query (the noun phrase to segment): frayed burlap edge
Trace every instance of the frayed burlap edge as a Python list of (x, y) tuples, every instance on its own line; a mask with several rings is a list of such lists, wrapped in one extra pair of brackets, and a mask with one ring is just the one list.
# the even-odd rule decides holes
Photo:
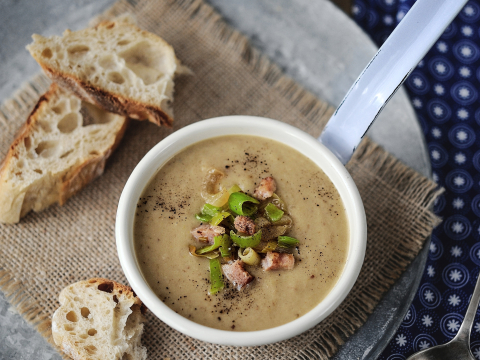
[[(424, 206), (425, 211), (421, 212), (422, 225), (409, 229), (412, 235), (395, 253), (395, 263), (390, 263), (383, 273), (375, 275), (377, 287), (360, 290), (356, 299), (347, 299), (332, 315), (323, 322), (325, 330), (321, 337), (316, 340), (298, 354), (297, 359), (327, 359), (337, 352), (339, 346), (363, 324), (376, 306), (382, 296), (402, 273), (421, 248), (425, 239), (440, 221), (429, 209), (434, 201), (442, 192), (435, 184), (401, 163), (369, 139), (365, 139), (356, 151), (353, 161), (347, 166), (352, 173), (359, 167), (364, 171), (374, 173), (379, 179), (397, 187), (400, 199), (404, 195), (412, 196), (411, 201)], [(227, 25), (213, 8), (199, 0), (178, 0), (170, 3), (170, 6), (179, 7), (188, 12), (191, 18), (201, 22), (221, 39), (225, 45), (240, 53), (243, 59), (250, 67), (251, 71), (260, 76), (294, 106), (298, 108), (309, 122), (304, 124), (305, 130), (317, 136), (333, 112), (333, 108), (326, 103), (319, 100), (282, 73), (281, 69), (250, 45), (249, 41), (244, 36)], [(24, 284), (16, 279), (10, 271), (0, 268), (0, 287), (9, 301), (25, 319), (31, 325), (54, 346), (51, 330), (51, 320), (30, 296)], [(40, 74), (22, 87), (11, 100), (6, 101), (0, 108), (0, 123), (7, 131), (12, 131), (8, 119), (29, 112), (43, 92), (47, 89), (50, 82), (45, 76)], [(115, 16), (127, 11), (133, 11), (134, 5), (121, 0), (105, 13), (102, 18)], [(140, 1), (135, 6), (142, 6)]]

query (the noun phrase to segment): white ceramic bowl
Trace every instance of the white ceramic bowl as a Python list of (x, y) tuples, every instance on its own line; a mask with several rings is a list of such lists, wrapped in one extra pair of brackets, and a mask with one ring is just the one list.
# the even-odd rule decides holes
[[(203, 341), (225, 345), (250, 346), (266, 344), (284, 340), (299, 334), (314, 326), (327, 317), (345, 298), (354, 284), (360, 271), (364, 258), (367, 234), (365, 213), (359, 193), (350, 175), (338, 159), (323, 145), (314, 138), (296, 128), (281, 122), (265, 118), (246, 116), (226, 116), (198, 122), (177, 131), (163, 140), (148, 152), (133, 171), (125, 186), (118, 205), (116, 221), (116, 238), (118, 254), (122, 268), (131, 286), (150, 311), (167, 324), (180, 332)], [(176, 313), (161, 301), (150, 288), (143, 276), (135, 256), (133, 233), (134, 218), (137, 202), (147, 184), (161, 166), (184, 148), (195, 143), (209, 138), (234, 134), (262, 136), (288, 145), (308, 157), (324, 171), (336, 187), (345, 205), (350, 229), (349, 249), (346, 263), (339, 280), (327, 296), (311, 311), (290, 323), (266, 330), (246, 332), (237, 332), (214, 329), (195, 323)]]

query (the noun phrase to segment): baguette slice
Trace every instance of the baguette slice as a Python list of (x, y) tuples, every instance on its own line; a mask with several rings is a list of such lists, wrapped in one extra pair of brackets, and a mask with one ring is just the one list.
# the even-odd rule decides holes
[(0, 167), (0, 222), (9, 223), (16, 223), (31, 210), (40, 211), (57, 201), (61, 206), (73, 195), (95, 178), (103, 173), (106, 161), (121, 140), (127, 125), (127, 117), (110, 113), (82, 101), (69, 92), (60, 88), (56, 84), (52, 84), (49, 90), (41, 97), (11, 146), (3, 163)]
[(78, 282), (67, 287), (61, 291), (59, 298), (61, 306), (55, 311), (52, 321), (52, 333), (54, 341), (64, 352), (75, 360), (144, 360), (147, 356), (147, 350), (141, 344), (141, 336), (143, 332), (144, 315), (146, 308), (130, 288), (110, 280), (99, 278), (94, 278), (89, 280)]
[(34, 42), (26, 47), (51, 79), (71, 91), (84, 100), (112, 112), (141, 120), (146, 119), (158, 125), (172, 126), (173, 112), (172, 107), (174, 83), (173, 78), (176, 71), (185, 71), (176, 58), (172, 47), (161, 38), (151, 33), (142, 30), (132, 23), (129, 17), (120, 17), (113, 21), (103, 21), (95, 27), (76, 31), (66, 30), (62, 36), (45, 37), (38, 35), (32, 35)]

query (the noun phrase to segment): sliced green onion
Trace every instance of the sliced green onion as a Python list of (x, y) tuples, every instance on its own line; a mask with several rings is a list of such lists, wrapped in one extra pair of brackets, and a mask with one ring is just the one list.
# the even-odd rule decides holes
[(210, 222), (210, 221), (212, 218), (212, 216), (201, 213), (195, 215), (195, 218), (200, 221), (206, 223)]
[(233, 242), (242, 248), (253, 247), (257, 246), (260, 243), (262, 235), (262, 231), (261, 230), (251, 236), (241, 236), (237, 235), (233, 230), (230, 232), (230, 236)]
[(236, 192), (240, 192), (242, 191), (240, 187), (239, 186), (235, 184), (236, 185), (234, 185), (227, 191), (231, 194)]
[(221, 207), (217, 207), (207, 203), (206, 205), (205, 203), (202, 209), (202, 214), (208, 215), (212, 217), (214, 216), (221, 211)]
[(276, 238), (285, 234), (290, 230), (290, 226), (286, 225), (282, 225), (284, 226), (271, 226), (262, 228), (262, 241), (270, 241)]
[(231, 254), (231, 253), (230, 249), (232, 245), (232, 242), (230, 238), (227, 234), (224, 234), (222, 237), (222, 243), (219, 249), (220, 249), (221, 256), (225, 258), (233, 256)]
[(205, 198), (206, 202), (211, 205), (217, 207), (221, 207), (227, 203), (230, 195), (226, 189), (222, 189), (217, 193), (209, 196)]
[(197, 255), (201, 255), (207, 253), (208, 253), (219, 248), (222, 244), (222, 238), (224, 238), (220, 235), (221, 236), (215, 236), (214, 239), (214, 244), (211, 245), (200, 249), (196, 252)]
[(272, 251), (274, 251), (277, 247), (277, 242), (275, 241), (269, 241), (264, 248), (260, 251), (258, 252), (262, 253), (266, 253)]
[(216, 294), (216, 293), (224, 288), (224, 283), (219, 259), (210, 259), (210, 281), (211, 283), (210, 294)]
[(232, 215), (228, 212), (221, 212), (212, 217), (210, 221), (210, 225), (217, 226), (225, 219)]
[(202, 255), (197, 254), (196, 249), (196, 247), (192, 245), (189, 246), (189, 251), (192, 256), (201, 257), (205, 257), (209, 259), (213, 259), (218, 257), (220, 253), (216, 252), (212, 252), (205, 254), (200, 254)]
[(285, 212), (289, 212), (288, 211), (286, 204), (283, 201), (278, 195), (274, 193), (272, 197), (271, 202), (273, 204), (283, 211)]
[(203, 209), (202, 207), (201, 213), (195, 215), (196, 219), (202, 222), (203, 222), (207, 223), (211, 221), (213, 217), (221, 211), (221, 208), (212, 205), (207, 203), (208, 204), (204, 204)]
[(278, 245), (282, 247), (289, 248), (294, 247), (299, 244), (299, 241), (296, 239), (292, 237), (286, 236), (279, 236), (278, 239)]
[(288, 215), (283, 215), (280, 219), (273, 224), (273, 225), (277, 226), (281, 225), (281, 226), (285, 225), (289, 227), (290, 229), (293, 225), (293, 219)]
[(245, 194), (241, 192), (235, 192), (230, 195), (228, 201), (229, 207), (231, 211), (238, 215), (251, 216), (257, 212), (258, 208), (255, 204), (259, 204), (258, 200)]
[(261, 228), (268, 227), (272, 225), (265, 217), (257, 217), (254, 221), (257, 228)]
[(269, 203), (265, 208), (265, 214), (270, 221), (275, 222), (281, 219), (284, 213), (285, 212), (281, 210), (276, 206), (271, 203)]
[(253, 266), (259, 265), (261, 261), (261, 257), (260, 256), (256, 251), (249, 247), (243, 250), (241, 249), (238, 250), (238, 255), (241, 260), (248, 265), (255, 265)]
[(216, 190), (220, 181), (224, 177), (224, 173), (217, 169), (210, 169), (207, 173), (203, 182), (202, 187), (201, 195), (204, 200), (209, 204), (216, 206), (223, 206), (228, 200), (229, 194), (226, 189), (221, 189), (215, 193)]

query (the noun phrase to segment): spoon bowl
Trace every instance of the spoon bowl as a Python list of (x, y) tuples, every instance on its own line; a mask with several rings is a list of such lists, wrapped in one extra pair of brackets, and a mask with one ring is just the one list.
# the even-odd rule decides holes
[(436, 346), (431, 348), (425, 349), (410, 356), (407, 360), (449, 360), (453, 359), (458, 360), (476, 360), (470, 350), (470, 334), (473, 323), (480, 300), (480, 273), (473, 293), (462, 324), (456, 336), (451, 341), (446, 344)]

